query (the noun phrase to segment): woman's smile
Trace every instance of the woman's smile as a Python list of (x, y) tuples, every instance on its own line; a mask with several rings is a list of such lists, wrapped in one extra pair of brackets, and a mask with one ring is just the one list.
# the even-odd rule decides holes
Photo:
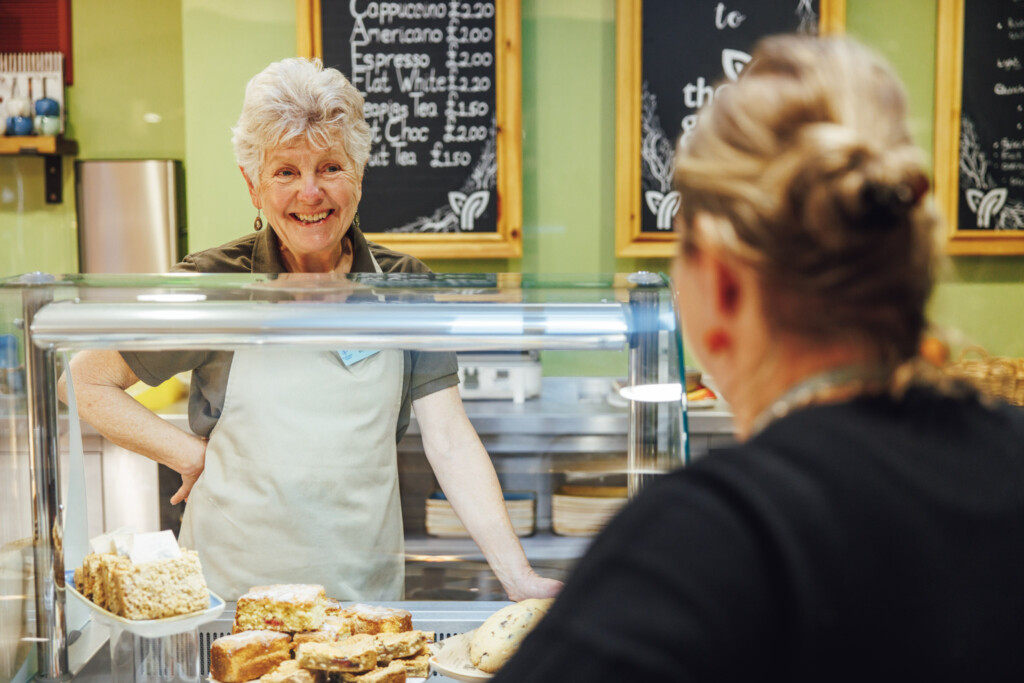
[(298, 221), (308, 225), (315, 225), (321, 223), (335, 212), (332, 208), (318, 213), (294, 213), (290, 214), (291, 217)]

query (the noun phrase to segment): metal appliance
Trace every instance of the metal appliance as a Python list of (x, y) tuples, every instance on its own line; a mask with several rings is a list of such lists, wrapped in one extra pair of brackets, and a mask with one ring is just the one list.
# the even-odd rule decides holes
[(184, 251), (183, 177), (181, 163), (175, 160), (90, 160), (76, 162), (79, 248), (79, 263), (81, 273), (164, 273), (179, 260)]

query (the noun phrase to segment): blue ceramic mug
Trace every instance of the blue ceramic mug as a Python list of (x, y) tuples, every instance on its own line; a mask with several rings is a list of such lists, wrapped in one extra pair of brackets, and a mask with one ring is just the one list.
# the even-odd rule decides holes
[(54, 117), (59, 116), (60, 110), (59, 104), (55, 99), (43, 97), (35, 102), (35, 111), (36, 115)]
[(12, 116), (7, 118), (6, 125), (7, 135), (12, 136), (25, 136), (33, 134), (33, 120), (25, 116)]

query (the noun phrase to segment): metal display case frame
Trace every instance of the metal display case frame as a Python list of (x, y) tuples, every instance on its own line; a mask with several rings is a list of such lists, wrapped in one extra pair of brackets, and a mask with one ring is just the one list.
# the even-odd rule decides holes
[[(664, 275), (643, 272), (626, 275), (544, 278), (517, 276), (360, 276), (299, 279), (275, 276), (182, 275), (178, 276), (55, 276), (37, 273), (0, 281), (0, 292), (9, 304), (20, 295), (21, 315), (10, 322), (23, 337), (28, 441), (31, 463), (38, 680), (66, 680), (71, 674), (65, 611), (65, 575), (56, 389), (58, 353), (89, 348), (128, 350), (191, 349), (234, 350), (257, 346), (300, 347), (311, 350), (400, 348), (431, 351), (544, 350), (628, 350), (628, 386), (681, 384), (683, 356), (671, 287)], [(635, 494), (650, 476), (687, 462), (686, 394), (682, 390), (664, 419), (666, 405), (635, 400), (629, 405), (628, 478), (630, 496)]]

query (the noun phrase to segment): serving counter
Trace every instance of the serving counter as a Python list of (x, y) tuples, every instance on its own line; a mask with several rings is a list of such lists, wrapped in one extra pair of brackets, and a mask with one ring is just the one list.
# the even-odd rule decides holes
[[(524, 400), (465, 400), (466, 412), (491, 456), (505, 492), (528, 490), (536, 496), (535, 532), (521, 540), (539, 573), (563, 578), (589, 542), (589, 535), (553, 535), (551, 498), (564, 487), (620, 487), (634, 496), (651, 477), (680, 466), (715, 442), (732, 438), (729, 414), (722, 409), (688, 410), (682, 385), (682, 344), (670, 289), (662, 276), (641, 273), (541, 280), (527, 276), (370, 276), (292, 278), (281, 276), (32, 276), (0, 281), (0, 333), (18, 335), (27, 390), (23, 401), (8, 401), (0, 425), (0, 480), (5, 508), (0, 527), (0, 551), (20, 557), (15, 576), (0, 576), (0, 679), (36, 669), (41, 680), (88, 673), (102, 661), (80, 655), (96, 643), (95, 625), (68, 626), (64, 570), (77, 566), (83, 546), (85, 502), (74, 497), (76, 487), (86, 490), (90, 511), (123, 497), (132, 487), (112, 484), (113, 461), (153, 466), (137, 456), (108, 454), (107, 443), (86, 426), (82, 441), (100, 445), (100, 486), (87, 486), (90, 466), (72, 458), (71, 477), (62, 468), (62, 454), (75, 456), (74, 439), (64, 440), (55, 388), (65, 354), (84, 349), (233, 351), (264, 348), (324, 351), (395, 349), (468, 353), (543, 353), (545, 375), (538, 396)], [(398, 451), (408, 564), (406, 597), (425, 625), (437, 618), (474, 626), (495, 608), (486, 601), (505, 597), (482, 570), (480, 554), (469, 539), (431, 536), (417, 515), (436, 485), (423, 456), (419, 426), (414, 417)], [(185, 427), (180, 404), (162, 416)], [(442, 565), (466, 583), (458, 586), (437, 573)], [(115, 519), (104, 508), (100, 523), (107, 529)], [(623, 400), (617, 386), (629, 386), (631, 399)], [(35, 654), (25, 654), (25, 643), (35, 644)], [(158, 514), (158, 526), (167, 526), (167, 516)]]

